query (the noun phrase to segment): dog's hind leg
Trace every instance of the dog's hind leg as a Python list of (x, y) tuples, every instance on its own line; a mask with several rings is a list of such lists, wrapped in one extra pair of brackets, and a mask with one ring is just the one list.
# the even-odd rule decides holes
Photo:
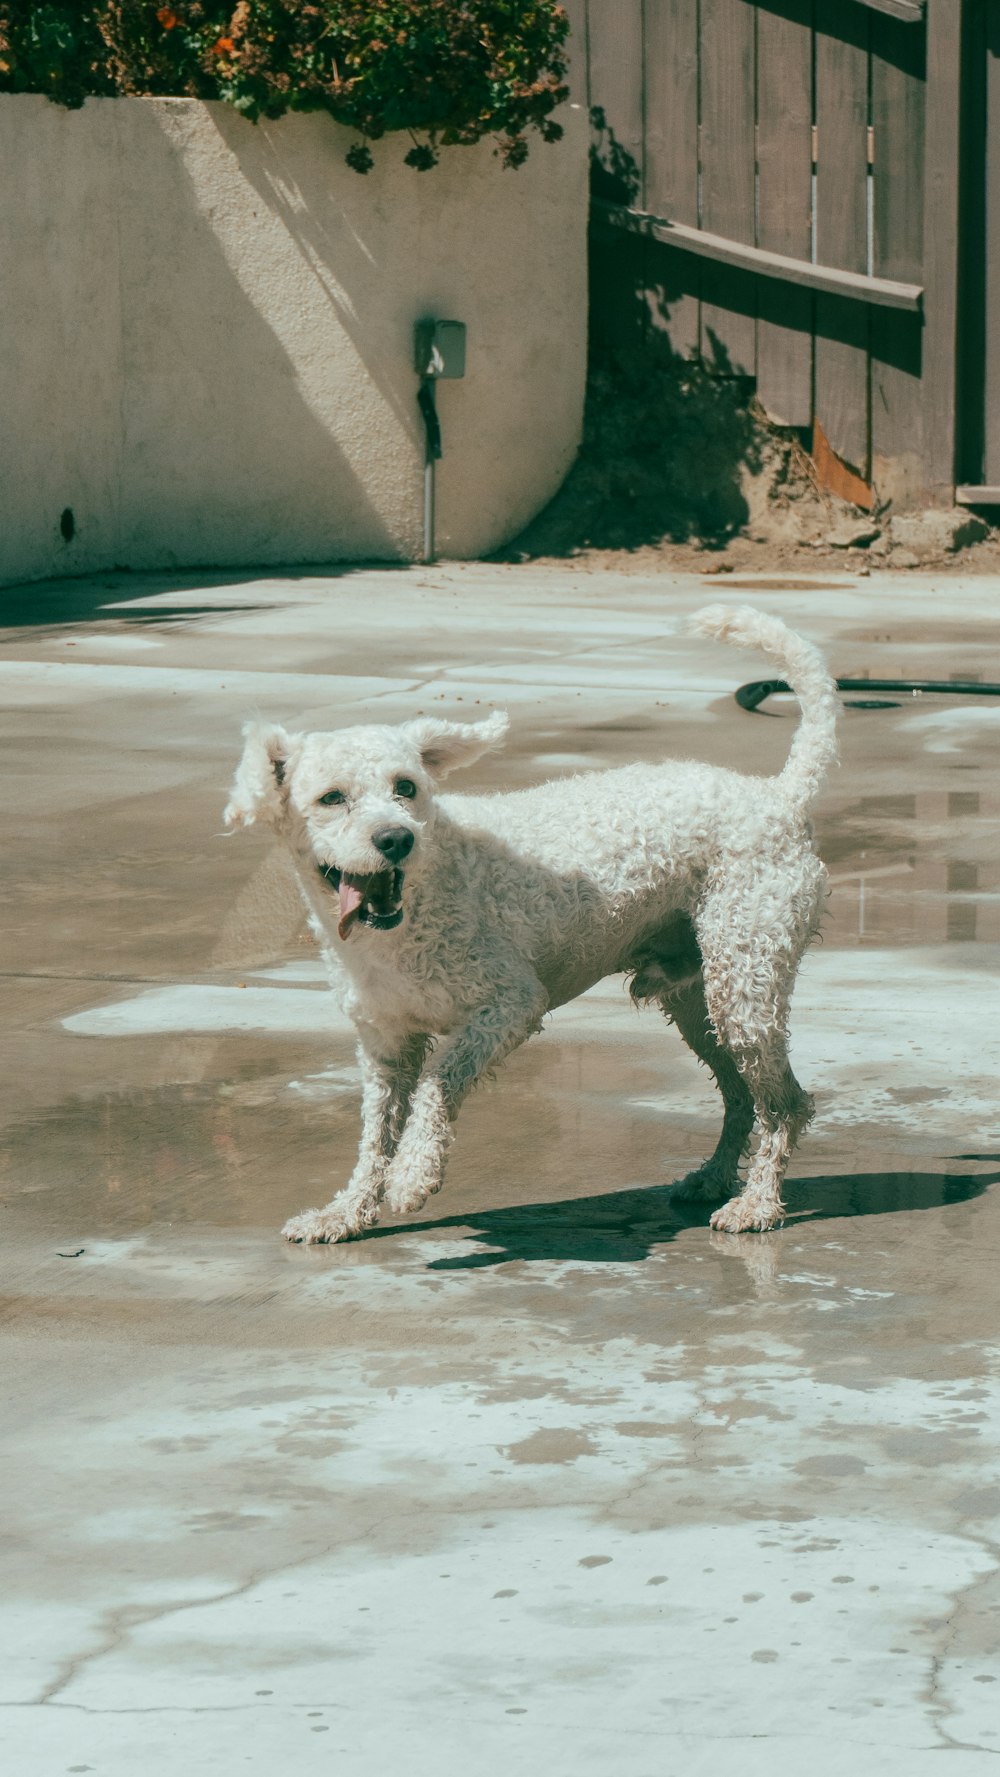
[(757, 1141), (742, 1191), (713, 1213), (709, 1220), (713, 1228), (728, 1233), (768, 1229), (783, 1220), (782, 1188), (788, 1160), (797, 1140), (814, 1113), (813, 1098), (802, 1089), (791, 1070), (783, 1041), (772, 1041), (740, 1055), (740, 1069), (753, 1095)]
[(723, 1126), (715, 1151), (707, 1161), (675, 1184), (674, 1189), (679, 1197), (717, 1200), (732, 1193), (739, 1184), (739, 1164), (746, 1150), (754, 1123), (754, 1105), (752, 1095), (731, 1054), (719, 1041), (713, 1029), (706, 1004), (703, 977), (699, 974), (694, 980), (665, 987), (657, 996), (657, 1002), (697, 1057), (707, 1065), (714, 1077), (723, 1100), (724, 1110)]
[(675, 1026), (695, 1055), (710, 1069), (722, 1096), (724, 1108), (723, 1128), (713, 1156), (673, 1186), (676, 1195), (687, 1198), (718, 1200), (731, 1194), (738, 1187), (740, 1162), (745, 1152), (754, 1121), (753, 1098), (731, 1055), (718, 1039), (706, 1005), (702, 955), (692, 920), (683, 912), (674, 916), (649, 940), (637, 958), (630, 990), (635, 1003), (655, 1003)]
[(282, 1230), (287, 1240), (307, 1244), (331, 1243), (355, 1236), (376, 1221), (385, 1190), (387, 1170), (398, 1144), (416, 1083), (428, 1050), (429, 1039), (422, 1035), (409, 1038), (401, 1048), (389, 1055), (379, 1053), (380, 1045), (363, 1036), (357, 1051), (362, 1073), (362, 1138), (354, 1172), (344, 1190), (322, 1209), (308, 1211), (290, 1219)]
[(743, 1189), (710, 1217), (712, 1227), (725, 1232), (766, 1229), (783, 1220), (782, 1188), (789, 1156), (813, 1113), (813, 1101), (796, 1079), (789, 1063), (787, 1040), (789, 1000), (799, 960), (816, 926), (818, 898), (825, 875), (816, 859), (814, 871), (804, 871), (793, 884), (759, 869), (751, 895), (727, 893), (707, 904), (699, 921), (699, 940), (704, 960), (706, 1004), (717, 1039), (732, 1057), (753, 1101), (756, 1141)]

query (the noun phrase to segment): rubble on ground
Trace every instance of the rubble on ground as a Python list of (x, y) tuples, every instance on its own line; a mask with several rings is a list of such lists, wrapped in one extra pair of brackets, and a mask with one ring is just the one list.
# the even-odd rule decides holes
[(1000, 529), (970, 509), (948, 508), (896, 513), (874, 488), (875, 509), (865, 512), (823, 488), (799, 433), (772, 425), (746, 379), (723, 377), (667, 352), (659, 358), (605, 350), (591, 368), (583, 442), (576, 462), (556, 498), (499, 556), (509, 561), (565, 560), (628, 571), (728, 572), (814, 568), (827, 556), (832, 570), (861, 572), (865, 564), (889, 569), (950, 568), (968, 572), (1000, 570)]
[(890, 519), (889, 528), (892, 543), (921, 556), (928, 554), (936, 556), (957, 551), (983, 541), (989, 534), (990, 528), (985, 520), (967, 509), (954, 508), (950, 509), (929, 509), (916, 513), (897, 514)]

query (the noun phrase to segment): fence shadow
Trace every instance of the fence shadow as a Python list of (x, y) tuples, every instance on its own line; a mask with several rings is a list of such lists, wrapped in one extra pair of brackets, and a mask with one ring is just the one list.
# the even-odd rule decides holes
[[(584, 435), (578, 459), (559, 494), (503, 554), (564, 555), (584, 547), (634, 549), (666, 541), (720, 547), (749, 521), (744, 479), (761, 469), (769, 431), (754, 401), (754, 379), (742, 374), (710, 327), (699, 337), (696, 311), (692, 336), (692, 291), (699, 291), (703, 270), (693, 256), (605, 225), (598, 209), (591, 227), (589, 261), (591, 327)], [(641, 185), (637, 163), (615, 136), (600, 109), (595, 109), (591, 170), (591, 196), (605, 202), (634, 205)]]
[[(753, 381), (735, 373), (724, 346), (709, 333), (706, 354), (690, 355), (674, 350), (670, 335), (671, 294), (669, 284), (642, 278), (617, 306), (617, 338), (592, 333), (583, 438), (578, 458), (559, 494), (503, 554), (566, 555), (583, 548), (636, 549), (666, 541), (720, 548), (742, 529), (750, 517), (744, 479), (762, 470), (768, 430), (755, 410)], [(591, 256), (591, 279), (621, 278), (632, 245), (621, 238), (612, 247), (616, 257), (610, 265), (602, 263), (603, 242)]]

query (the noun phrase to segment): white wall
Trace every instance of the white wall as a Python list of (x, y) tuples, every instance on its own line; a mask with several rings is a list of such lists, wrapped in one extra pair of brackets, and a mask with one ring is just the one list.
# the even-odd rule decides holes
[[(467, 377), (438, 386), (445, 455), (438, 469), (438, 541), (441, 554), (477, 556), (512, 536), (556, 491), (579, 445), (585, 366), (586, 125), (582, 110), (562, 108), (566, 139), (554, 148), (536, 141), (522, 170), (504, 170), (487, 144), (444, 151), (439, 168), (423, 175), (403, 166), (400, 138), (376, 144), (376, 169), (362, 178), (343, 164), (352, 135), (320, 115), (250, 125), (222, 104), (150, 99), (91, 100), (76, 113), (31, 96), (0, 96), (0, 580), (5, 582), (116, 566), (222, 565), (419, 556), (422, 542), (422, 433), (412, 361), (413, 321), (428, 312), (468, 323)], [(60, 536), (59, 517), (68, 506), (78, 527), (71, 543)]]

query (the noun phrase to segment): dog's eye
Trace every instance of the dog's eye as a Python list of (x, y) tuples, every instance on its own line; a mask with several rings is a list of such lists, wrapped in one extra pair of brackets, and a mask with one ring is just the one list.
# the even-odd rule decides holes
[(413, 781), (405, 778), (402, 778), (396, 781), (394, 789), (394, 794), (398, 797), (406, 799), (414, 799), (417, 794), (417, 786)]
[(325, 806), (341, 804), (346, 800), (344, 793), (337, 789), (332, 789), (327, 792), (318, 798), (319, 804)]

